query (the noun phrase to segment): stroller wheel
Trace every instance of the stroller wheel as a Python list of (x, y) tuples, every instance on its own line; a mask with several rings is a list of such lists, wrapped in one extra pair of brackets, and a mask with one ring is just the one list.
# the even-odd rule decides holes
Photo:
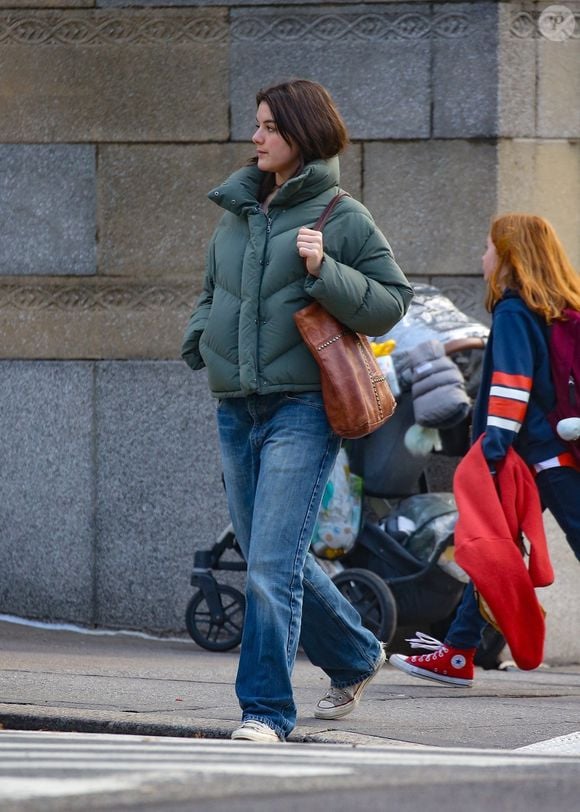
[(210, 651), (227, 651), (237, 646), (241, 641), (245, 607), (245, 599), (243, 594), (236, 589), (226, 585), (216, 585), (223, 612), (222, 617), (218, 620), (213, 616), (202, 589), (195, 593), (189, 602), (186, 609), (185, 620), (188, 633), (197, 644)]
[(350, 568), (337, 573), (332, 580), (342, 594), (360, 614), (364, 626), (374, 633), (378, 639), (387, 644), (391, 641), (395, 633), (397, 622), (397, 607), (392, 591), (382, 578), (372, 571), (360, 568)]

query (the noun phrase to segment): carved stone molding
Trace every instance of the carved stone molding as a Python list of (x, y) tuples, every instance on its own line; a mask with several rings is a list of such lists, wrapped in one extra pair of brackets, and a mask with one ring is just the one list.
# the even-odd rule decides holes
[(470, 33), (470, 20), (467, 14), (453, 11), (437, 14), (432, 18), (428, 13), (407, 12), (396, 15), (387, 11), (358, 14), (336, 12), (309, 16), (302, 14), (245, 14), (232, 20), (231, 36), (234, 41), (257, 41), (265, 38), (270, 42), (288, 43), (297, 42), (331, 42), (349, 40), (365, 41), (404, 40), (416, 40), (432, 36), (448, 38), (462, 37)]
[(194, 292), (190, 283), (158, 284), (154, 283), (124, 284), (115, 281), (81, 282), (65, 284), (61, 282), (0, 283), (0, 310), (25, 311), (62, 311), (70, 313), (92, 311), (130, 310), (135, 312), (167, 310), (191, 310), (194, 302)]
[(437, 287), (446, 296), (464, 313), (470, 317), (478, 319), (485, 324), (489, 324), (489, 315), (484, 307), (485, 288), (482, 276), (466, 277), (435, 277), (431, 278), (430, 283)]
[(441, 12), (432, 17), (427, 13), (413, 11), (397, 14), (388, 11), (357, 14), (336, 12), (311, 15), (289, 13), (279, 14), (244, 14), (232, 19), (231, 28), (219, 15), (183, 13), (175, 14), (157, 10), (149, 12), (126, 10), (115, 12), (84, 11), (0, 13), (0, 43), (24, 45), (81, 45), (85, 46), (116, 45), (210, 43), (223, 41), (230, 35), (234, 41), (257, 41), (267, 37), (269, 42), (289, 43), (296, 42), (333, 42), (347, 39), (359, 41), (414, 40), (430, 37), (457, 38), (468, 35), (472, 28), (468, 14), (457, 11)]
[(228, 26), (219, 15), (190, 13), (178, 14), (154, 12), (148, 13), (130, 11), (116, 12), (75, 11), (71, 12), (38, 12), (18, 13), (8, 12), (0, 14), (0, 44), (37, 45), (81, 45), (85, 46), (118, 45), (213, 43), (225, 40), (228, 35)]

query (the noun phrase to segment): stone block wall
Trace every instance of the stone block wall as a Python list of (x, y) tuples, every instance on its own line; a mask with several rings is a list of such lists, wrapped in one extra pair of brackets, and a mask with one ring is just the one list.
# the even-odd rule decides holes
[[(580, 265), (580, 3), (567, 0), (577, 23), (571, 31), (541, 17), (547, 2), (481, 2), (244, 0), (0, 0), (0, 561), (0, 612), (165, 633), (182, 631), (193, 549), (208, 546), (226, 520), (211, 401), (203, 373), (193, 376), (178, 358), (181, 334), (201, 284), (207, 242), (220, 214), (205, 192), (250, 156), (255, 92), (260, 87), (299, 74), (327, 84), (346, 119), (353, 141), (342, 161), (342, 185), (369, 206), (410, 278), (434, 281), (465, 311), (484, 320), (480, 261), (490, 216), (506, 209), (533, 210), (552, 219), (575, 263)], [(580, 601), (568, 598), (567, 611), (580, 622)], [(564, 542), (554, 541), (556, 562)]]

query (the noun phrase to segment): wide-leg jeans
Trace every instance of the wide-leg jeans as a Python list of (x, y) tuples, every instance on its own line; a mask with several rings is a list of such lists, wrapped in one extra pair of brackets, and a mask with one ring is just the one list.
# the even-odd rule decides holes
[(308, 550), (322, 496), (341, 443), (328, 424), (320, 392), (305, 392), (223, 399), (218, 405), (217, 418), (225, 486), (233, 527), (247, 563), (246, 608), (236, 689), (244, 720), (254, 719), (267, 723), (284, 739), (296, 725), (296, 713), (291, 678), (299, 641), (310, 660), (325, 671), (338, 688), (355, 683), (372, 674), (380, 655), (380, 642), (362, 624), (358, 612), (347, 602)]

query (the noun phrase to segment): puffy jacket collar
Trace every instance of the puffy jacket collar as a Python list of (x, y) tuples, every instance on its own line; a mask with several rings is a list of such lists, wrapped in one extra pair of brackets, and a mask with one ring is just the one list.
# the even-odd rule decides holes
[(223, 182), (208, 193), (208, 198), (220, 206), (238, 215), (249, 209), (255, 208), (257, 204), (257, 195), (263, 173), (255, 166), (251, 165), (243, 167), (235, 172)]
[[(301, 173), (287, 181), (272, 201), (271, 206), (293, 206), (314, 197), (339, 184), (340, 176), (338, 156), (327, 160), (315, 161), (305, 165)], [(257, 195), (264, 173), (253, 164), (239, 169), (223, 182), (208, 193), (208, 198), (223, 208), (238, 216), (258, 206)]]

